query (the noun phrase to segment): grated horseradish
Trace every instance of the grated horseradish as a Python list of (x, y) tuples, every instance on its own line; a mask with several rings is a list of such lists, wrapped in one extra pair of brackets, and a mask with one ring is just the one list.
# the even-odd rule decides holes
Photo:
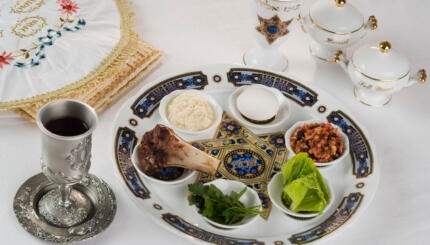
[(213, 109), (211, 105), (203, 98), (196, 94), (192, 93), (182, 93), (171, 100), (168, 104), (166, 108), (166, 113), (168, 121), (177, 127), (183, 129), (193, 131), (198, 131), (206, 129), (210, 127), (214, 123), (215, 119), (215, 114)]

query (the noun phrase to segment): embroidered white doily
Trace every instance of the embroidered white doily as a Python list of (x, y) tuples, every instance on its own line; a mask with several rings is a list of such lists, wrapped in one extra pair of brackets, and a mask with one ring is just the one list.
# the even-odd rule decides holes
[(25, 99), (56, 90), (83, 78), (98, 66), (109, 54), (121, 38), (121, 18), (115, 0), (92, 1), (76, 0), (13, 0), (0, 2), (0, 103)]

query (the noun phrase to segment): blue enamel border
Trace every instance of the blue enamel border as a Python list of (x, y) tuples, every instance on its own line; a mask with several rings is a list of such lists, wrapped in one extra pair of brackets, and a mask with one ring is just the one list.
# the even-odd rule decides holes
[(353, 215), (360, 205), (362, 200), (364, 196), (360, 193), (350, 193), (348, 196), (344, 197), (342, 201), (333, 214), (326, 220), (322, 223), (304, 232), (298, 233), (291, 236), (288, 240), (293, 244), (302, 244), (312, 242), (334, 231), (344, 224)]
[(346, 114), (341, 111), (333, 111), (328, 115), (327, 120), (332, 123), (340, 127), (342, 130), (348, 137), (350, 144), (350, 148), (353, 165), (353, 174), (358, 178), (364, 178), (372, 174), (374, 162), (373, 161), (373, 155), (369, 144), (366, 138), (363, 133), (360, 129)]
[(297, 103), (302, 106), (313, 106), (318, 100), (318, 94), (309, 88), (305, 86), (300, 83), (289, 78), (278, 75), (270, 72), (246, 68), (232, 68), (227, 74), (228, 81), (236, 86), (248, 85), (255, 84), (260, 84), (278, 89), (283, 95), (291, 99)]
[(132, 151), (137, 143), (137, 138), (134, 131), (126, 127), (120, 127), (117, 132), (115, 146), (115, 152), (117, 163), (117, 165), (121, 175), (126, 183), (129, 189), (133, 192), (135, 196), (143, 199), (147, 199), (151, 198), (149, 189), (146, 187), (140, 179), (131, 161), (131, 157)]
[(168, 94), (176, 90), (185, 89), (204, 89), (205, 86), (208, 85), (208, 80), (206, 75), (199, 71), (180, 75), (170, 78), (159, 83), (150, 88), (144, 93), (135, 101), (131, 107), (133, 114), (141, 118), (150, 117), (151, 115), (159, 105), (162, 98)]
[(191, 236), (202, 240), (208, 242), (221, 245), (227, 244), (230, 245), (262, 245), (266, 243), (253, 239), (243, 239), (224, 236), (213, 233), (206, 231), (187, 222), (183, 219), (178, 216), (174, 215), (170, 213), (166, 213), (162, 215), (163, 220), (175, 228), (182, 232)]

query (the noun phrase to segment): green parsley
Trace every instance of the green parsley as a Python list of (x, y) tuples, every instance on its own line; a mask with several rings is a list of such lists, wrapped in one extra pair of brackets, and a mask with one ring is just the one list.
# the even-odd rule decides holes
[(239, 221), (248, 215), (254, 215), (263, 214), (264, 212), (259, 210), (262, 205), (259, 205), (247, 208), (239, 201), (240, 197), (247, 191), (247, 187), (238, 193), (233, 190), (230, 195), (226, 195), (214, 185), (204, 185), (201, 183), (196, 183), (194, 184), (189, 184), (188, 189), (192, 194), (189, 200), (189, 205), (194, 205), (198, 208), (198, 212), (202, 215), (220, 224), (233, 224)]

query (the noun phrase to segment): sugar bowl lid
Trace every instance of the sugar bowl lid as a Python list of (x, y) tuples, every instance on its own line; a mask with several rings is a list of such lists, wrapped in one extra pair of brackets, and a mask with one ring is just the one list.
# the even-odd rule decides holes
[(313, 25), (325, 31), (336, 34), (350, 34), (355, 32), (363, 28), (365, 23), (363, 15), (352, 5), (347, 3), (346, 0), (319, 0), (310, 7), (309, 14), (310, 19)]
[(351, 61), (354, 66), (355, 70), (359, 72), (367, 77), (377, 81), (396, 81), (401, 79), (409, 74), (410, 67), (409, 62), (406, 57), (405, 57), (395, 50), (391, 49), (391, 44), (387, 41), (381, 41), (378, 46), (373, 45), (363, 46), (361, 47), (354, 53)]

